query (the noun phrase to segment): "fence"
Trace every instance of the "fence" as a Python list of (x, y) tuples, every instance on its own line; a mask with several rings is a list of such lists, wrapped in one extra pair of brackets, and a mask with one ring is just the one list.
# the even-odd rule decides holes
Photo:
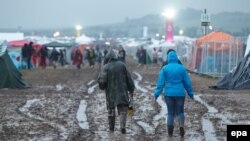
[(243, 43), (240, 39), (236, 38), (232, 38), (228, 40), (209, 42), (205, 42), (200, 45), (194, 44), (192, 50), (192, 56), (190, 62), (189, 68), (199, 73), (209, 74), (210, 75), (222, 77), (223, 76), (232, 70), (236, 67), (238, 62), (243, 58), (244, 48), (243, 49), (244, 44)]

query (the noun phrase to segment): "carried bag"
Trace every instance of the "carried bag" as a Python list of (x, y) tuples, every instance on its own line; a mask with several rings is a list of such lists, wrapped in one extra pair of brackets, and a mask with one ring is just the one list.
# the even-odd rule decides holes
[(107, 86), (107, 84), (106, 83), (98, 82), (99, 86), (99, 87), (101, 90), (105, 90)]
[(129, 101), (128, 112), (128, 116), (131, 117), (134, 115), (134, 111), (133, 102), (133, 96), (131, 96)]
[(100, 81), (100, 77), (98, 77), (98, 83), (99, 87), (101, 90), (105, 90), (107, 87), (107, 83), (106, 82), (102, 82)]

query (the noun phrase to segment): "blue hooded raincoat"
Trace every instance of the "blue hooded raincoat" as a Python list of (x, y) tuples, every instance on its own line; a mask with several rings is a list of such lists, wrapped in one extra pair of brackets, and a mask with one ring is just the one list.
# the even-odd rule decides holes
[(155, 98), (158, 98), (161, 93), (162, 93), (164, 87), (164, 95), (167, 96), (185, 96), (185, 89), (191, 98), (193, 98), (193, 92), (190, 78), (184, 66), (180, 64), (178, 64), (178, 59), (176, 54), (177, 53), (173, 51), (168, 54), (167, 59), (169, 62), (169, 64), (165, 66), (160, 70), (160, 74), (159, 74), (157, 83), (157, 87), (154, 94)]

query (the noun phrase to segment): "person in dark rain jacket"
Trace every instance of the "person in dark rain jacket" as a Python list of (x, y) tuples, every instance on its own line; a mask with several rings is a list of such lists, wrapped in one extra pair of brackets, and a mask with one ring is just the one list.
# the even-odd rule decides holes
[(112, 49), (111, 49), (105, 58), (107, 59), (107, 64), (105, 64), (101, 70), (101, 71), (98, 78), (99, 87), (104, 90), (105, 90), (106, 94), (106, 101), (108, 112), (109, 127), (110, 131), (114, 131), (115, 121), (115, 109), (117, 106), (118, 112), (120, 116), (120, 128), (122, 133), (125, 134), (126, 132), (126, 121), (128, 108), (130, 100), (133, 94), (135, 88), (134, 83), (131, 77), (129, 72), (126, 67), (125, 64), (118, 60), (118, 50)]
[(54, 47), (50, 55), (50, 59), (52, 62), (52, 64), (54, 68), (55, 70), (56, 68), (59, 57), (60, 53), (55, 49), (57, 48)]

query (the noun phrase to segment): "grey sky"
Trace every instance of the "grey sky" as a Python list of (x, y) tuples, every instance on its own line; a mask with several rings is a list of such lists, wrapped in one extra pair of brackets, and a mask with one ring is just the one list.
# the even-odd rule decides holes
[(25, 29), (32, 28), (53, 28), (70, 27), (74, 28), (75, 24), (80, 24), (84, 26), (105, 24), (110, 23), (121, 22), (127, 17), (132, 18), (136, 18), (144, 16), (148, 14), (154, 14), (161, 13), (165, 8), (170, 7), (174, 7), (178, 9), (184, 9), (188, 7), (198, 9), (202, 9), (207, 8), (210, 13), (217, 13), (226, 11), (229, 12), (233, 12), (237, 11), (244, 12), (250, 12), (250, 0), (0, 0), (0, 15), (1, 19), (0, 24), (0, 28), (16, 28), (20, 26)]

